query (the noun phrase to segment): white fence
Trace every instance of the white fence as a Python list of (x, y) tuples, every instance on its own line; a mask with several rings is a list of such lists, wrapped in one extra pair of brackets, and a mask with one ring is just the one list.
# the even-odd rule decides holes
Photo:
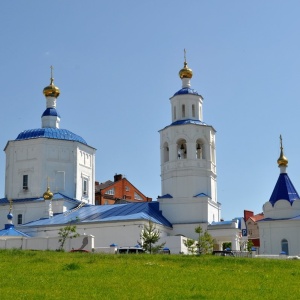
[[(60, 237), (32, 237), (28, 238), (24, 237), (0, 237), (0, 249), (12, 249), (35, 250), (56, 250), (60, 248), (60, 243), (59, 241)], [(70, 238), (66, 239), (63, 249), (66, 251), (71, 251), (72, 249), (81, 250), (93, 251), (94, 247), (94, 236), (90, 235), (82, 235), (78, 237), (71, 239)]]

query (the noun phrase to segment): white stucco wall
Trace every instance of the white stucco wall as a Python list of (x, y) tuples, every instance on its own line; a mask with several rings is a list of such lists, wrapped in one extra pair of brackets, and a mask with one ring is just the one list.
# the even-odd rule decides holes
[[(89, 203), (94, 204), (95, 161), (95, 149), (86, 145), (77, 142), (43, 138), (16, 141), (9, 141), (5, 149), (6, 158), (5, 196), (10, 199), (41, 197), (46, 190), (48, 183), (52, 192), (59, 192), (69, 197), (84, 201)], [(83, 176), (89, 179), (89, 193), (84, 198), (82, 192), (82, 180)], [(23, 175), (28, 175), (28, 189), (23, 189)]]

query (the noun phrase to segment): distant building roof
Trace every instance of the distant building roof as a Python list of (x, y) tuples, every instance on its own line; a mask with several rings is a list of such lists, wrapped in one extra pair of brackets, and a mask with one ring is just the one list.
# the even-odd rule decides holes
[(110, 180), (106, 181), (106, 182), (95, 185), (95, 192), (98, 192), (103, 189), (113, 184), (114, 184), (114, 182)]
[(249, 219), (251, 219), (255, 222), (256, 222), (264, 218), (264, 214), (262, 213), (255, 215), (250, 217)]
[(39, 226), (56, 225), (67, 224), (71, 222), (80, 223), (109, 222), (114, 221), (125, 221), (142, 219), (145, 220), (150, 220), (155, 223), (163, 225), (168, 227), (172, 227), (172, 224), (164, 217), (159, 209), (159, 202), (144, 202), (142, 203), (119, 204), (115, 205), (85, 206), (73, 211), (59, 214), (51, 218), (46, 218), (24, 224), (21, 226)]
[(299, 196), (289, 177), (287, 173), (281, 173), (274, 188), (274, 189), (269, 201), (273, 206), (279, 200), (286, 200), (290, 202), (291, 204), (297, 199), (299, 199)]

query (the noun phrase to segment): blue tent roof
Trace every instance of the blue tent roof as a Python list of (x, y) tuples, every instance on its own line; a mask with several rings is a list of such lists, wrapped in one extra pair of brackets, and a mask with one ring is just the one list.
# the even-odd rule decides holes
[(299, 199), (299, 196), (290, 179), (287, 173), (281, 173), (274, 188), (274, 189), (269, 201), (273, 206), (279, 200), (286, 200), (290, 202), (291, 204), (297, 199)]
[(159, 202), (145, 202), (143, 203), (117, 204), (115, 205), (85, 206), (77, 210), (64, 213), (58, 214), (52, 218), (42, 219), (25, 224), (22, 226), (41, 226), (54, 225), (67, 224), (71, 222), (78, 223), (100, 222), (119, 221), (137, 220), (138, 219), (151, 220), (152, 222), (170, 227), (173, 225), (164, 217), (159, 209)]
[(0, 230), (0, 236), (21, 236), (28, 237), (30, 236), (22, 232), (15, 229), (13, 224), (5, 224), (5, 228), (2, 230)]
[(75, 134), (70, 131), (65, 129), (53, 128), (37, 128), (39, 129), (34, 129), (26, 130), (20, 133), (15, 140), (23, 140), (39, 138), (43, 138), (56, 139), (63, 140), (76, 141), (87, 145), (87, 142), (81, 137)]
[(174, 94), (174, 96), (179, 95), (186, 94), (190, 94), (199, 95), (197, 91), (193, 89), (185, 87), (186, 88), (183, 88), (178, 91)]

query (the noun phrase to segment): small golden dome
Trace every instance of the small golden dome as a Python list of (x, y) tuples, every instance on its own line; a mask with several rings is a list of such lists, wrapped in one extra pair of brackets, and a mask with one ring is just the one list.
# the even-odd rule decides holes
[(46, 86), (43, 90), (43, 93), (47, 98), (48, 96), (57, 98), (60, 94), (60, 92), (59, 88), (55, 86), (53, 82), (54, 82), (54, 78), (51, 78), (50, 85)]
[(280, 134), (280, 142), (281, 146), (280, 147), (281, 151), (280, 152), (280, 156), (277, 161), (279, 167), (281, 166), (285, 166), (285, 168), (288, 164), (288, 159), (284, 156), (282, 142), (282, 137)]
[(179, 76), (181, 79), (186, 78), (190, 78), (188, 79), (192, 78), (193, 74), (192, 70), (189, 68), (188, 68), (186, 60), (186, 51), (184, 48), (184, 65), (183, 70), (182, 68), (179, 72)]
[(51, 200), (53, 198), (53, 194), (50, 190), (49, 186), (48, 185), (47, 190), (43, 195), (44, 200)]
[(193, 74), (192, 70), (189, 68), (188, 68), (186, 60), (184, 63), (184, 67), (179, 71), (179, 76), (181, 79), (184, 78), (192, 78)]

